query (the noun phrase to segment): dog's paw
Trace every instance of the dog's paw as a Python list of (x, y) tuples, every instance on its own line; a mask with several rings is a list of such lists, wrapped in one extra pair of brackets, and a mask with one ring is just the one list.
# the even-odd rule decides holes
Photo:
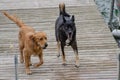
[(24, 60), (20, 60), (20, 63), (24, 63)]
[(29, 66), (32, 66), (32, 63), (29, 63)]
[(75, 65), (76, 68), (79, 68), (79, 65)]
[(24, 63), (24, 60), (22, 59), (20, 59), (20, 63)]
[(41, 63), (36, 63), (33, 65), (36, 69), (37, 68), (43, 64), (43, 62), (39, 62)]
[(37, 63), (36, 63), (32, 66), (34, 66), (34, 68), (37, 68), (41, 65)]
[(60, 54), (58, 54), (57, 57), (60, 57)]
[(68, 65), (64, 62), (64, 63), (61, 64), (64, 66)]
[(27, 75), (31, 75), (32, 74), (31, 70), (27, 69), (26, 72)]

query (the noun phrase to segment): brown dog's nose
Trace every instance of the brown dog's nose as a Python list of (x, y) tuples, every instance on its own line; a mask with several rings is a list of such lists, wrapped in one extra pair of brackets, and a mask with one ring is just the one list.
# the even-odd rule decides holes
[(46, 42), (43, 48), (43, 49), (47, 49), (46, 48), (48, 45)]
[(49, 45), (46, 43), (45, 46), (46, 47)]

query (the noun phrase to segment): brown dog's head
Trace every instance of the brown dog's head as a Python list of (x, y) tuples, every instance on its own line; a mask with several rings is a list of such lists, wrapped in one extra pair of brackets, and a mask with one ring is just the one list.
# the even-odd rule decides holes
[(46, 49), (47, 45), (48, 47), (47, 40), (47, 36), (45, 32), (36, 32), (35, 34), (31, 36), (31, 39), (39, 46), (44, 49)]

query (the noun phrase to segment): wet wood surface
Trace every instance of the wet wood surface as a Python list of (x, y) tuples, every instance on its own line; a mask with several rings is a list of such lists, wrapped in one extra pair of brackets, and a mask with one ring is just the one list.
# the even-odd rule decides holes
[[(77, 40), (79, 53), (80, 61), (80, 66), (81, 67), (77, 68), (74, 66), (75, 62), (75, 56), (71, 47), (66, 47), (65, 50), (67, 62), (67, 65), (65, 66), (62, 65), (62, 58), (57, 58), (57, 50), (55, 38), (55, 31), (54, 29), (55, 25), (55, 21), (59, 14), (59, 12), (58, 7), (47, 8), (27, 9), (21, 9), (7, 10), (10, 14), (15, 14), (27, 24), (27, 25), (32, 26), (35, 30), (40, 31), (44, 31), (47, 33), (48, 39), (48, 47), (44, 52), (44, 63), (41, 67), (37, 68), (33, 68), (31, 65), (31, 69), (33, 73), (32, 75), (26, 75), (24, 70), (25, 70), (24, 64), (21, 64), (19, 61), (18, 37), (18, 33), (19, 29), (16, 25), (2, 14), (0, 12), (0, 80), (15, 80), (14, 59), (15, 53), (18, 57), (18, 76), (19, 80), (117, 80), (118, 73), (117, 68), (117, 58), (118, 50), (117, 45), (107, 25), (106, 26), (103, 20), (95, 5), (91, 5), (93, 6), (77, 6), (67, 7), (67, 12), (75, 15), (75, 19), (77, 30)], [(38, 57), (32, 56), (32, 63), (34, 63), (38, 61)]]

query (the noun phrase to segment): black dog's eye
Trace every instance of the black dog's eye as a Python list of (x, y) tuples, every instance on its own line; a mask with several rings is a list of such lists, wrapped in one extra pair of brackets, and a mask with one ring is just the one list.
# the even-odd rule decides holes
[(40, 38), (40, 40), (43, 40), (43, 38)]

